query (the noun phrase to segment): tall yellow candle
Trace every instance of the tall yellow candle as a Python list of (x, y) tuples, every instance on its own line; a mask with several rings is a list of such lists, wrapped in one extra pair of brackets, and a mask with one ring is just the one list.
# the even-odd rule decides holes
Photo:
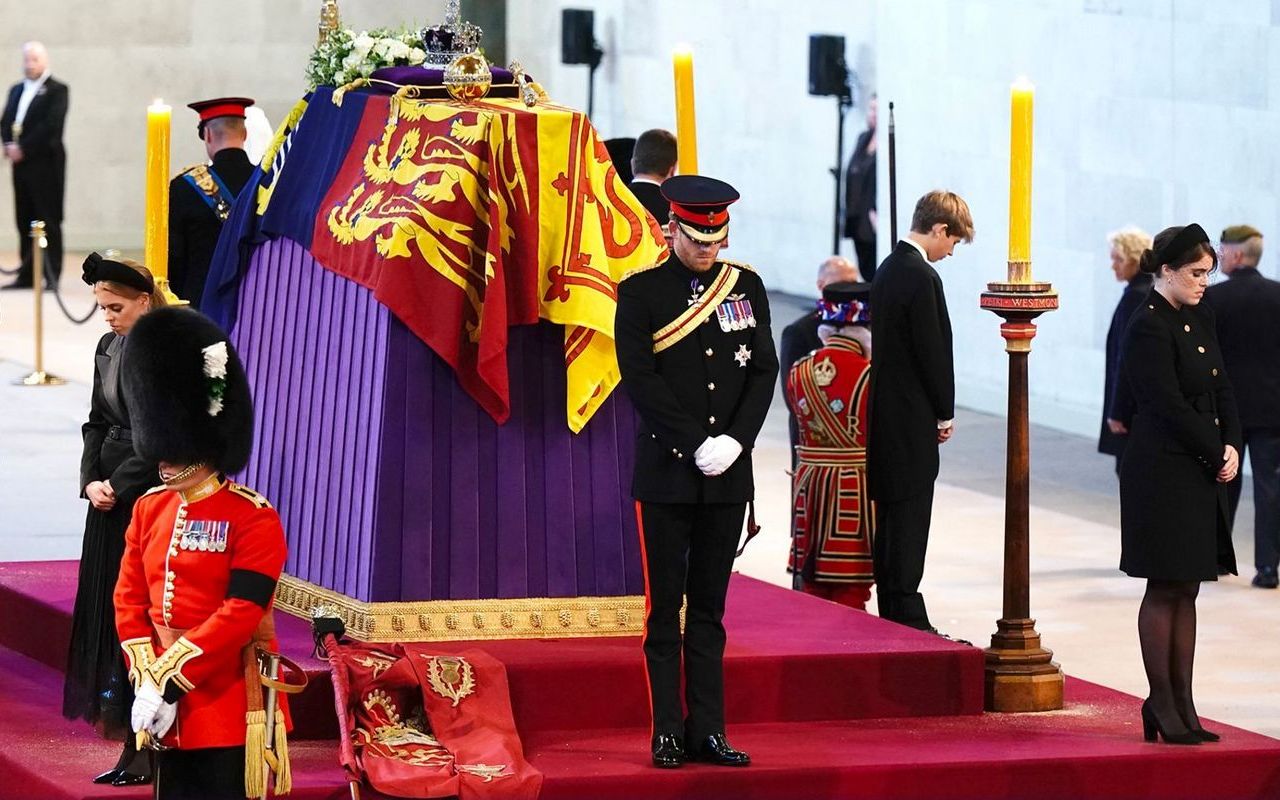
[(168, 229), (169, 197), (168, 190), (170, 163), (171, 108), (158, 99), (147, 108), (146, 190), (145, 219), (145, 241), (144, 254), (145, 264), (157, 280), (167, 281)]
[(687, 47), (680, 47), (673, 55), (676, 114), (676, 126), (678, 157), (678, 170), (680, 174), (696, 174), (698, 170), (692, 53)]
[[(1012, 85), (1011, 100), (1010, 180), (1009, 201), (1009, 243), (1008, 260), (1013, 264), (1030, 264), (1031, 192), (1032, 182), (1033, 120), (1034, 86), (1024, 77), (1019, 79)], [(1030, 281), (1029, 265), (1018, 268), (1019, 275), (1012, 274), (1015, 268), (1011, 266), (1010, 280)]]

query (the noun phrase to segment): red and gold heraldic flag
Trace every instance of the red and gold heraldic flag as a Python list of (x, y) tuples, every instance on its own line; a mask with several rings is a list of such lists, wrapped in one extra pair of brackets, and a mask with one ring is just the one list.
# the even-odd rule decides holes
[(548, 103), (529, 109), (516, 99), (465, 104), (370, 96), (348, 153), (319, 207), (312, 239), (312, 255), (329, 269), (365, 286), (456, 371), (461, 386), (499, 423), (509, 418), (510, 398), (506, 357), (507, 327), (545, 319), (564, 326), (568, 424), (578, 432), (620, 381), (612, 334), (617, 281), (629, 270), (663, 259), (666, 244), (657, 225), (618, 177), (602, 144), (584, 114)]

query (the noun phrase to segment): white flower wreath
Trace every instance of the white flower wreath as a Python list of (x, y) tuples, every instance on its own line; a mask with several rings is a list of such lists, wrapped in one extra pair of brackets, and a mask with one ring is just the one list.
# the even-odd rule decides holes
[(390, 66), (423, 65), (426, 55), (420, 30), (407, 28), (396, 29), (382, 28), (358, 33), (350, 28), (334, 31), (313, 50), (307, 66), (307, 78), (312, 88), (319, 86), (342, 86), (358, 78), (367, 78), (377, 69)]

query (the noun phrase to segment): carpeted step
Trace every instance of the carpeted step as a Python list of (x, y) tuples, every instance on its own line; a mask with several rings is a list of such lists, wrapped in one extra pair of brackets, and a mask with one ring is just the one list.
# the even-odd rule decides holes
[(1207, 726), (1224, 734), (1221, 743), (1191, 747), (1144, 743), (1139, 718), (1140, 700), (1093, 684), (1068, 678), (1065, 709), (1061, 712), (834, 721), (799, 724), (764, 723), (730, 726), (730, 742), (754, 757), (749, 768), (727, 768), (693, 763), (674, 770), (657, 770), (648, 763), (648, 729), (545, 731), (524, 737), (525, 756), (546, 776), (540, 800), (660, 800), (695, 797), (704, 800), (773, 800), (777, 798), (875, 798), (879, 800), (990, 800), (996, 798), (1055, 800), (1146, 798), (1153, 800), (1251, 799), (1280, 798), (1280, 741), (1206, 721)]
[[(980, 715), (732, 725), (730, 741), (751, 753), (755, 764), (743, 770), (692, 764), (673, 771), (657, 770), (648, 765), (648, 730), (640, 727), (540, 731), (523, 736), (526, 755), (545, 777), (541, 800), (716, 798), (751, 800), (792, 800), (796, 798), (883, 798), (887, 800), (994, 798), (1130, 798), (1258, 800), (1280, 796), (1280, 741), (1205, 721), (1224, 735), (1220, 744), (1185, 747), (1143, 743), (1136, 698), (1071, 678), (1066, 685), (1067, 708), (1060, 713), (1016, 715)], [(8, 649), (0, 647), (0, 713), (6, 721), (4, 748), (0, 748), (0, 800), (107, 800), (149, 797), (148, 788), (118, 789), (91, 785), (89, 777), (112, 764), (120, 746), (97, 738), (87, 724), (64, 721), (57, 712), (62, 675), (47, 666)], [(291, 742), (295, 800), (338, 800), (349, 796), (333, 741)], [(820, 695), (825, 687), (810, 685), (804, 691)]]
[[(803, 594), (737, 575), (732, 580), (725, 623), (730, 635), (725, 655), (726, 703), (729, 723), (801, 722), (889, 717), (978, 714), (982, 709), (983, 657), (980, 651)], [(523, 640), (438, 644), (443, 654), (481, 647), (506, 665), (516, 723), (521, 733), (582, 727), (607, 728), (641, 727), (648, 724), (647, 688), (639, 637)], [(60, 670), (64, 666), (76, 575), (76, 562), (0, 563), (0, 643)], [(329, 738), (337, 734), (327, 665), (311, 657), (312, 643), (307, 622), (277, 613), (277, 629), (282, 651), (309, 671), (313, 685), (292, 700), (298, 738)]]
[[(140, 800), (151, 796), (150, 787), (118, 788), (91, 784), (91, 777), (114, 766), (122, 744), (100, 738), (86, 722), (65, 720), (59, 713), (62, 693), (62, 673), (11, 649), (0, 646), (0, 718), (4, 719), (4, 745), (0, 750), (0, 800)], [(296, 800), (315, 800), (346, 797), (343, 773), (336, 759), (335, 741), (290, 741), (295, 790), (290, 796)]]

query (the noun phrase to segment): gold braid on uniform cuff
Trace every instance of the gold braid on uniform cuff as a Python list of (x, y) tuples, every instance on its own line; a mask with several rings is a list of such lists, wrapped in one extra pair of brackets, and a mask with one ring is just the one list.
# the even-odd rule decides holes
[(185, 637), (181, 637), (152, 663), (146, 670), (147, 675), (157, 686), (167, 702), (174, 702), (183, 694), (191, 690), (194, 686), (181, 672), (182, 667), (190, 660), (203, 654), (203, 650)]
[(147, 671), (155, 659), (155, 652), (149, 637), (139, 637), (121, 642), (121, 648), (126, 653), (129, 663), (128, 676), (135, 692), (140, 688), (144, 677), (149, 678)]

